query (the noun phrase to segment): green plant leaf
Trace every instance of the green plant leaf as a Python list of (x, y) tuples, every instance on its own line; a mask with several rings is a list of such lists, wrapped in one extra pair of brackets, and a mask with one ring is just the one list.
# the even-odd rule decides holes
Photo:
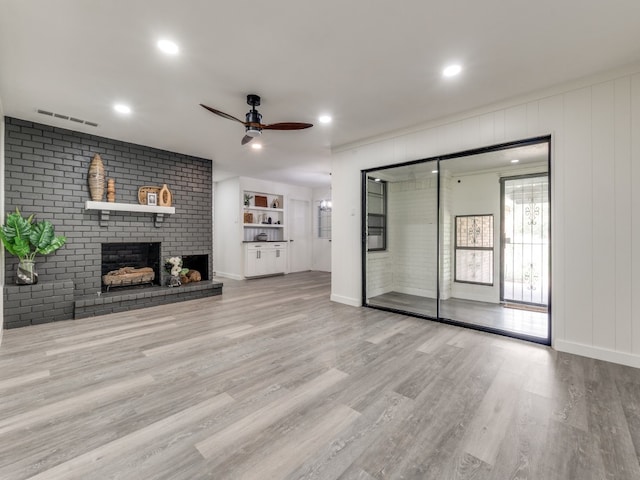
[(66, 237), (62, 236), (55, 236), (48, 245), (38, 249), (37, 252), (41, 254), (46, 255), (51, 253), (63, 246), (66, 242)]
[(23, 257), (31, 253), (29, 239), (33, 228), (32, 223), (33, 216), (24, 219), (17, 208), (15, 212), (7, 215), (5, 223), (0, 229), (0, 238), (8, 252), (19, 257)]
[(66, 243), (66, 238), (63, 236), (56, 237), (54, 233), (54, 228), (50, 221), (41, 221), (34, 225), (30, 237), (30, 242), (38, 253), (46, 255), (58, 249)]
[(22, 259), (28, 256), (31, 252), (31, 246), (28, 240), (21, 238), (16, 238), (12, 245), (12, 252), (8, 247), (7, 249), (14, 255)]

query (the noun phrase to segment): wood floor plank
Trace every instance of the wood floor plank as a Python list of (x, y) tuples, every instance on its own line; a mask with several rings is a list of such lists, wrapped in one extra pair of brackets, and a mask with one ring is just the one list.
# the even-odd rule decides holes
[(205, 458), (209, 458), (231, 448), (234, 445), (258, 431), (279, 420), (291, 410), (300, 406), (333, 385), (349, 376), (345, 373), (335, 369), (331, 369), (313, 380), (302, 386), (284, 399), (279, 400), (273, 404), (269, 404), (247, 416), (218, 433), (196, 444), (196, 448)]
[(89, 477), (104, 462), (117, 462), (125, 454), (133, 449), (137, 449), (139, 454), (141, 449), (157, 437), (188, 426), (204, 419), (217, 410), (233, 402), (233, 398), (225, 393), (223, 393), (161, 420), (88, 452), (69, 461), (31, 477), (34, 480), (65, 480), (73, 478), (81, 479)]
[(6, 389), (13, 388), (27, 384), (50, 376), (50, 370), (41, 370), (7, 379), (0, 382), (0, 392)]
[(464, 442), (464, 451), (488, 464), (493, 466), (501, 444), (511, 426), (516, 404), (525, 378), (504, 371), (500, 371), (487, 391), (471, 423), (467, 428), (467, 434)]
[(163, 330), (172, 329), (177, 327), (177, 323), (169, 323), (171, 324), (162, 325), (143, 329), (114, 336), (99, 339), (51, 349), (46, 351), (46, 355), (50, 356), (82, 350), (113, 343), (120, 342), (120, 341), (146, 335)]
[(73, 411), (86, 410), (91, 408), (97, 403), (109, 401), (112, 397), (123, 396), (129, 394), (131, 390), (143, 387), (154, 382), (153, 376), (148, 375), (131, 378), (112, 384), (90, 390), (81, 394), (72, 396), (66, 399), (51, 404), (0, 420), (0, 435), (4, 435), (10, 432), (27, 428), (55, 417)]

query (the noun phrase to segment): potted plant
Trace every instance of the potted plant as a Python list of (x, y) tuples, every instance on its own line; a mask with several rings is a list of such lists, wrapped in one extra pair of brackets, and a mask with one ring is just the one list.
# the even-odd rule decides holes
[(16, 284), (36, 284), (38, 280), (34, 262), (36, 254), (47, 255), (62, 247), (66, 242), (66, 236), (56, 236), (53, 225), (48, 221), (41, 221), (34, 224), (34, 215), (24, 218), (17, 207), (15, 212), (7, 215), (5, 222), (0, 229), (0, 239), (5, 248), (9, 253), (18, 257), (19, 261), (16, 280)]

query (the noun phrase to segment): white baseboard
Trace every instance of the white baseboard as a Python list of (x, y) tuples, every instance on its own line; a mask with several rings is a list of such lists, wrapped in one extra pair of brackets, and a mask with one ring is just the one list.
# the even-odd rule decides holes
[(244, 278), (243, 276), (236, 274), (228, 273), (224, 272), (216, 271), (215, 277), (220, 277), (227, 278), (235, 280), (243, 280)]
[(339, 295), (331, 294), (330, 300), (334, 302), (348, 305), (356, 307), (361, 307), (362, 305), (360, 300), (354, 298), (341, 296)]
[(553, 348), (559, 351), (596, 359), (624, 365), (636, 368), (640, 368), (640, 356), (629, 353), (620, 352), (587, 345), (559, 340), (553, 341)]

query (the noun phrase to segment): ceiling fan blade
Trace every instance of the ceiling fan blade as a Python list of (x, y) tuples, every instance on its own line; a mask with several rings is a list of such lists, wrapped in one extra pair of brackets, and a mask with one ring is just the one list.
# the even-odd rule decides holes
[(313, 126), (313, 124), (296, 122), (281, 122), (283, 123), (278, 123), (266, 125), (261, 125), (261, 129), (272, 130), (299, 130), (309, 128)]
[(241, 144), (244, 145), (252, 141), (254, 137), (250, 137), (252, 136), (245, 135), (242, 139)]
[(212, 113), (227, 119), (236, 121), (240, 123), (245, 124), (245, 122), (233, 116), (203, 104), (199, 104), (201, 106)]

